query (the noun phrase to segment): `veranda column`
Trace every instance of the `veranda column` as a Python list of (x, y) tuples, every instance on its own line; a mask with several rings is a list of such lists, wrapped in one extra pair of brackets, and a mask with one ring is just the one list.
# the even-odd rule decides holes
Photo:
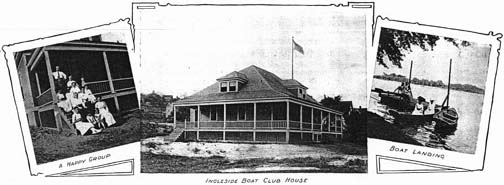
[(314, 118), (313, 111), (313, 107), (311, 107), (311, 129), (312, 137), (312, 141), (314, 141)]
[(289, 128), (290, 122), (289, 115), (290, 117), (289, 112), (290, 105), (289, 101), (286, 101), (286, 124), (287, 122), (286, 131), (286, 143), (290, 142), (289, 141)]
[(177, 126), (176, 114), (177, 110), (176, 112), (176, 106), (173, 107), (174, 118), (173, 116), (174, 121), (173, 119), (174, 123), (176, 129)]
[[(58, 99), (56, 95), (54, 78), (53, 78), (51, 65), (49, 56), (48, 52), (43, 49), (43, 54), (45, 58), (47, 71), (49, 80), (52, 98), (52, 102), (54, 102)], [(59, 107), (58, 107), (56, 103), (53, 103), (53, 109), (55, 117), (56, 125), (59, 130), (62, 131), (62, 122), (61, 118), (56, 116), (56, 115), (60, 115)], [(73, 127), (71, 127), (69, 128), (73, 130), (71, 131), (74, 131)], [(40, 92), (40, 87), (39, 90)]]
[(200, 125), (201, 113), (200, 105), (198, 105), (197, 108), (197, 127), (196, 136), (196, 140), (199, 140), (199, 129)]
[(253, 141), (256, 141), (256, 125), (257, 113), (256, 115), (257, 111), (257, 107), (255, 102), (253, 103), (254, 109), (253, 107), (254, 112), (254, 116), (252, 117), (254, 117), (253, 122)]
[[(303, 107), (300, 103), (300, 112), (299, 110), (300, 114), (300, 118), (299, 121), (300, 127), (300, 131), (304, 130), (303, 129), (303, 120), (302, 113), (303, 115), (302, 108)], [(303, 134), (304, 136), (303, 132), (300, 132), (300, 137), (302, 142), (303, 140)]]
[[(103, 51), (103, 57), (106, 70), (108, 80), (110, 88), (111, 94), (114, 94), (115, 92), (111, 75), (110, 70), (108, 63), (108, 61), (107, 56), (105, 51)], [(113, 96), (116, 108), (116, 109), (119, 113), (120, 109), (118, 101), (117, 96), (113, 95), (115, 96)]]
[(226, 104), (223, 104), (224, 108), (223, 109), (223, 139), (225, 142), (226, 138), (226, 131), (225, 133), (226, 125), (226, 115), (227, 113)]

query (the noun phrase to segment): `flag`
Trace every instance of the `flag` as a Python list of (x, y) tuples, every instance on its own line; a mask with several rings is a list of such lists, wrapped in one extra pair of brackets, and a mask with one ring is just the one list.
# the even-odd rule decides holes
[(295, 39), (292, 40), (294, 46), (294, 50), (295, 50), (304, 55), (304, 51), (302, 47), (297, 43), (293, 40)]

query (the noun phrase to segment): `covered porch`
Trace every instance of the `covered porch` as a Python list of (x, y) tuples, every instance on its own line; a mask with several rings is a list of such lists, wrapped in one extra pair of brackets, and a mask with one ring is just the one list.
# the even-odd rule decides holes
[[(20, 79), (29, 124), (34, 126), (51, 128), (61, 130), (65, 117), (56, 105), (58, 101), (55, 81), (52, 75), (57, 65), (67, 76), (72, 75), (72, 79), (79, 84), (86, 84), (95, 96), (101, 96), (108, 106), (112, 113), (117, 113), (134, 109), (138, 109), (138, 102), (127, 49), (125, 44), (115, 43), (81, 42), (73, 41), (65, 43), (42, 47), (20, 52), (16, 56), (16, 62)], [(81, 83), (83, 79), (86, 83)]]
[[(343, 117), (341, 113), (320, 106), (316, 106), (290, 100), (284, 100), (280, 101), (261, 101), (239, 102), (214, 103), (185, 105), (174, 105), (174, 116), (177, 128), (182, 128), (191, 136), (187, 137), (197, 140), (241, 141), (242, 142), (272, 142), (281, 143), (295, 141), (308, 141), (306, 142), (320, 141), (317, 135), (327, 134), (332, 135), (337, 139), (342, 137)], [(213, 135), (209, 137), (201, 137), (207, 134)]]

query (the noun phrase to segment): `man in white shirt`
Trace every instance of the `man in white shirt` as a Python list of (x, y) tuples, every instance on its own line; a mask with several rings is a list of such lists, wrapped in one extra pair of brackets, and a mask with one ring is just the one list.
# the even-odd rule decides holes
[(52, 73), (54, 79), (56, 83), (55, 82), (56, 86), (56, 90), (58, 90), (64, 88), (64, 85), (67, 78), (66, 74), (60, 71), (59, 66), (56, 66), (55, 68), (55, 72)]

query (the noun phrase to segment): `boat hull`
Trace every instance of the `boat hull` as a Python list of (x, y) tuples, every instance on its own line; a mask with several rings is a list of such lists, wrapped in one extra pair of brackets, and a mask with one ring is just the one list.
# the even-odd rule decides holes
[(422, 115), (412, 115), (411, 113), (407, 112), (401, 112), (394, 110), (390, 110), (389, 113), (394, 117), (394, 121), (395, 123), (399, 123), (401, 125), (423, 125), (428, 123), (429, 125), (433, 120), (433, 118), (434, 114)]

